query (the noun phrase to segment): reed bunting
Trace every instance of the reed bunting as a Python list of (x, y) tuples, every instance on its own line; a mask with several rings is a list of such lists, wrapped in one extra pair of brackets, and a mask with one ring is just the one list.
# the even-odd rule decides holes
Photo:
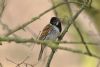
[[(39, 38), (39, 40), (57, 40), (62, 30), (61, 23), (60, 19), (56, 17), (52, 17), (49, 24), (46, 26), (44, 28)], [(44, 49), (46, 46), (45, 45), (41, 45), (41, 49), (39, 55), (38, 60), (40, 60), (42, 56)]]

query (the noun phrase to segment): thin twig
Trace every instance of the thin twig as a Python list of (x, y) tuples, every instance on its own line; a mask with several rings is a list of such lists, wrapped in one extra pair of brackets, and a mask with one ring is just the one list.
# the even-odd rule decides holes
[(2, 63), (0, 63), (0, 67), (3, 67)]
[(6, 5), (5, 4), (5, 0), (1, 0), (0, 3), (0, 18), (1, 18), (4, 12)]
[(76, 30), (77, 30), (82, 42), (86, 49), (89, 54), (92, 55), (92, 54), (89, 49), (86, 42), (85, 41), (83, 36), (81, 32), (75, 23), (74, 22), (74, 26)]
[(90, 55), (88, 52), (84, 52), (80, 50), (70, 49), (72, 48), (62, 47), (60, 46), (55, 48), (68, 51), (72, 51), (70, 52), (81, 54), (93, 57), (99, 59), (100, 59), (100, 56), (98, 56), (94, 54)]
[(26, 63), (24, 63), (25, 65), (25, 67), (31, 66), (29, 67), (34, 67), (34, 65)]
[(29, 57), (28, 55), (23, 61), (19, 63), (15, 63), (15, 62), (7, 58), (6, 59), (6, 60), (15, 64), (16, 64), (16, 67), (20, 67), (20, 65), (25, 63), (25, 62)]
[(22, 62), (16, 65), (16, 67), (18, 67), (26, 61), (29, 57), (28, 55)]
[[(5, 10), (6, 6), (7, 6), (6, 1), (7, 0), (1, 0), (1, 2), (0, 6), (1, 4), (0, 9), (1, 7), (0, 14), (0, 24), (2, 25), (3, 29), (7, 30), (7, 32), (11, 32), (11, 30), (8, 26), (7, 24), (3, 23), (3, 21), (1, 19)], [(13, 36), (17, 37), (14, 33)]]
[[(26, 22), (20, 26), (18, 27), (17, 27), (10, 32), (6, 33), (5, 36), (8, 36), (19, 30), (24, 28), (25, 27), (38, 19), (50, 11), (56, 8), (65, 4), (67, 3), (60, 3), (48, 9), (42, 13), (38, 15), (38, 16), (31, 19), (30, 21)], [(81, 3), (75, 2), (68, 2), (70, 3), (74, 3), (83, 5)]]
[(13, 61), (7, 58), (6, 59), (6, 60), (14, 64), (18, 64)]

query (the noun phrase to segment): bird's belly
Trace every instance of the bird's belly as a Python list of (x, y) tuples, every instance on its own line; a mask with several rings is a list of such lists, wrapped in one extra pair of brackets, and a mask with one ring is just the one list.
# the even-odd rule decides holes
[(46, 37), (45, 39), (48, 40), (56, 40), (60, 34), (60, 32), (56, 30), (52, 30)]

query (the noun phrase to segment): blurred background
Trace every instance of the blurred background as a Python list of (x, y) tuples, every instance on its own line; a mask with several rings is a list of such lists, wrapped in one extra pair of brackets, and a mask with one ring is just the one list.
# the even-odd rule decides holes
[[(34, 17), (36, 17), (43, 12), (48, 9), (60, 3), (67, 3), (50, 11), (41, 17), (37, 20), (25, 27), (23, 31), (23, 29), (19, 30), (13, 34), (8, 37), (14, 37), (29, 38), (35, 36), (33, 37), (38, 38), (39, 33), (40, 33), (44, 26), (46, 26), (49, 22), (51, 17), (56, 16), (62, 19), (63, 19), (62, 25), (64, 30), (68, 20), (81, 8), (81, 5), (70, 3), (67, 2), (70, 1), (76, 1), (81, 3), (84, 1), (82, 0), (0, 0), (0, 36), (2, 36), (8, 32), (9, 32), (14, 29), (29, 21)], [(16, 65), (24, 61), (24, 63), (19, 66), (22, 67), (45, 67), (46, 62), (51, 50), (47, 47), (44, 52), (44, 54), (42, 60), (38, 62), (38, 55), (40, 50), (40, 46), (34, 43), (23, 43), (7, 42), (3, 42), (1, 46), (0, 47), (0, 63), (3, 65), (0, 67), (16, 67)], [(77, 26), (80, 30), (86, 42), (94, 43), (96, 44), (87, 44), (91, 53), (96, 54), (94, 55), (100, 56), (100, 34), (100, 12), (100, 3), (99, 5), (100, 0), (93, 0), (91, 6), (91, 7), (85, 9), (78, 17), (75, 22)], [(57, 50), (52, 60), (50, 67), (100, 67), (100, 61), (97, 59), (93, 57), (79, 54), (70, 52), (70, 51)], [(62, 41), (75, 42), (81, 42), (81, 39), (74, 25), (71, 25), (71, 26), (68, 31), (64, 37)], [(84, 47), (83, 43), (77, 44), (69, 44), (65, 43), (67, 44), (59, 44), (62, 46), (81, 50), (86, 51), (85, 47)], [(28, 64), (28, 66), (25, 66), (25, 64)]]

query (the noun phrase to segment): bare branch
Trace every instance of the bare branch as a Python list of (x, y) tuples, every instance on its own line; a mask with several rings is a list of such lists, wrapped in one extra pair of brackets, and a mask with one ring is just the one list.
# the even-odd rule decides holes
[(16, 67), (18, 67), (26, 61), (29, 57), (28, 55), (22, 62), (16, 65)]
[(100, 56), (98, 56), (94, 54), (90, 55), (88, 52), (84, 52), (80, 50), (70, 49), (72, 48), (63, 47), (59, 46), (59, 47), (56, 48), (59, 49), (68, 51), (72, 51), (70, 52), (81, 54), (93, 57), (99, 59), (100, 59)]
[(0, 63), (0, 67), (3, 67), (2, 63)]
[[(69, 25), (66, 25), (65, 29), (64, 30), (58, 40), (61, 41), (64, 36), (66, 33), (67, 32), (68, 32), (69, 27), (73, 24), (76, 19), (80, 14), (86, 7), (87, 4), (83, 4), (79, 11), (73, 16), (72, 17), (70, 20), (68, 20)], [(46, 67), (50, 67), (50, 63), (56, 50), (52, 49), (52, 51), (49, 57), (49, 61), (48, 59)], [(83, 41), (84, 43), (86, 48), (88, 51), (89, 52), (88, 48), (84, 41), (83, 39)], [(54, 51), (53, 52), (53, 50), (54, 50)]]
[(5, 4), (5, 0), (0, 0), (0, 19), (2, 17), (4, 10), (6, 6)]
[[(6, 33), (5, 36), (8, 36), (19, 30), (24, 28), (25, 27), (38, 19), (50, 11), (56, 8), (65, 4), (67, 3), (61, 3), (57, 4), (57, 5), (50, 8), (45, 11), (37, 16), (37, 17), (32, 18), (30, 21), (26, 22), (20, 26), (18, 27), (17, 27), (10, 32)], [(68, 2), (70, 3), (74, 3), (83, 5), (81, 3), (75, 2)]]
[(57, 5), (53, 7), (52, 7), (40, 14), (36, 17), (32, 18), (30, 21), (26, 22), (20, 26), (18, 27), (17, 27), (10, 32), (6, 33), (5, 36), (8, 36), (17, 31), (24, 28), (25, 27), (38, 19), (50, 11), (64, 4), (65, 3), (61, 3)]
[[(6, 2), (6, 0), (0, 0), (0, 24), (2, 25), (3, 29), (7, 30), (7, 32), (11, 32), (11, 30), (8, 26), (8, 25), (5, 24), (1, 19), (7, 5)], [(12, 35), (16, 37), (16, 35), (14, 34)]]
[(23, 61), (19, 63), (15, 63), (15, 62), (7, 58), (6, 59), (6, 60), (15, 64), (16, 64), (16, 67), (21, 67), (19, 66), (25, 63), (25, 62), (29, 57), (28, 55)]
[(86, 42), (85, 41), (83, 36), (81, 32), (75, 23), (74, 22), (74, 26), (78, 33), (80, 37), (82, 42), (86, 49), (89, 54), (92, 55), (92, 54), (89, 49)]
[[(62, 41), (54, 41), (46, 40), (44, 41), (31, 38), (27, 39), (21, 38), (22, 37), (17, 38), (13, 37), (0, 37), (0, 41), (3, 42), (3, 41), (6, 42), (13, 42), (11, 41), (18, 43), (38, 43), (39, 44), (40, 43), (51, 42), (63, 44), (82, 44), (82, 42), (74, 42)], [(86, 44), (91, 45), (98, 45), (100, 44), (88, 42), (85, 42)]]
[(7, 58), (6, 59), (6, 60), (14, 64), (18, 64), (13, 61)]

